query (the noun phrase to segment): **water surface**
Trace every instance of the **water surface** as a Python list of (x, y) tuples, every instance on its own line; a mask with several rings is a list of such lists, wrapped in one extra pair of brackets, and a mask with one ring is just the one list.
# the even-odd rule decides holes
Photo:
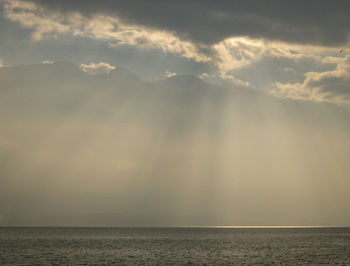
[(25, 227), (0, 227), (0, 265), (13, 264), (29, 265), (36, 264), (69, 264), (73, 265), (86, 264), (132, 264), (171, 264), (223, 264), (303, 264), (331, 264), (350, 265), (350, 228), (148, 228), (142, 227), (97, 228), (87, 227), (83, 228)]

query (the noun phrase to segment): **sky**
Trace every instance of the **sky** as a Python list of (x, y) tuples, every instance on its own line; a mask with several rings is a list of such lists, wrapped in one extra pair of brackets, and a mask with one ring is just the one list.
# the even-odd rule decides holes
[[(0, 60), (1, 120), (0, 147), (2, 192), (0, 208), (0, 224), (43, 225), (325, 225), (350, 226), (350, 215), (347, 208), (350, 169), (346, 161), (350, 154), (349, 108), (350, 104), (350, 2), (345, 0), (332, 1), (320, 0), (299, 1), (261, 0), (232, 1), (152, 0), (148, 1), (74, 0), (0, 0)], [(42, 189), (42, 196), (35, 192)]]
[[(265, 90), (278, 97), (345, 104), (349, 104), (349, 91), (347, 85), (349, 78), (349, 59), (348, 55), (350, 22), (346, 11), (350, 5), (348, 1), (339, 1), (335, 3), (328, 1), (287, 1), (214, 1), (179, 1), (175, 3), (167, 1), (130, 1), (8, 1), (2, 0), (0, 17), (1, 23), (1, 41), (0, 52), (1, 64), (11, 65), (37, 63), (47, 61), (69, 60), (79, 65), (103, 63), (127, 68), (146, 80), (160, 79), (175, 73), (197, 75), (209, 81), (216, 83), (225, 81), (244, 86)], [(152, 69), (146, 66), (152, 61)]]

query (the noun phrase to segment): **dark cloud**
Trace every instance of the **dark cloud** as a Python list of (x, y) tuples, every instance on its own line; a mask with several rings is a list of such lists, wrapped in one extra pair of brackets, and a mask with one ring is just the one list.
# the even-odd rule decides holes
[(262, 0), (238, 1), (195, 1), (191, 0), (167, 1), (160, 0), (144, 1), (140, 0), (116, 1), (107, 0), (95, 1), (76, 0), (72, 1), (64, 0), (59, 1), (51, 0), (32, 0), (39, 4), (53, 10), (58, 10), (62, 12), (77, 11), (87, 16), (98, 14), (115, 15), (128, 22), (176, 32), (180, 37), (206, 44), (212, 44), (231, 36), (247, 36), (255, 38), (263, 38), (298, 43), (318, 44), (328, 46), (344, 45), (348, 40), (350, 25), (350, 18), (347, 13), (350, 8), (350, 2), (345, 0), (333, 1), (322, 0), (298, 1)]

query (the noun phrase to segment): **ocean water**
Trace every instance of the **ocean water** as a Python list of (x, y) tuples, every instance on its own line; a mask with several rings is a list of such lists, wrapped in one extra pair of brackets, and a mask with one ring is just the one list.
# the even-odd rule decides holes
[(206, 265), (226, 265), (233, 264), (242, 265), (246, 264), (267, 265), (280, 264), (284, 265), (329, 264), (350, 265), (350, 228), (207, 228), (96, 228), (50, 228), (0, 227), (0, 265), (109, 265), (113, 264), (124, 265), (181, 265), (185, 264)]

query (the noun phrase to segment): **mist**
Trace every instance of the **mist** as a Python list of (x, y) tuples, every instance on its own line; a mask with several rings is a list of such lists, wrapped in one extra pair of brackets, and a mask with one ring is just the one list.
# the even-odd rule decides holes
[(281, 99), (259, 91), (234, 85), (222, 87), (208, 83), (194, 76), (179, 75), (156, 81), (146, 82), (119, 66), (107, 74), (90, 75), (67, 61), (57, 63), (7, 67), (0, 68), (0, 225), (68, 226), (73, 225), (91, 226), (146, 225), (176, 226), (182, 225), (311, 225), (345, 226), (350, 224), (349, 201), (350, 116), (349, 109), (333, 104)]

